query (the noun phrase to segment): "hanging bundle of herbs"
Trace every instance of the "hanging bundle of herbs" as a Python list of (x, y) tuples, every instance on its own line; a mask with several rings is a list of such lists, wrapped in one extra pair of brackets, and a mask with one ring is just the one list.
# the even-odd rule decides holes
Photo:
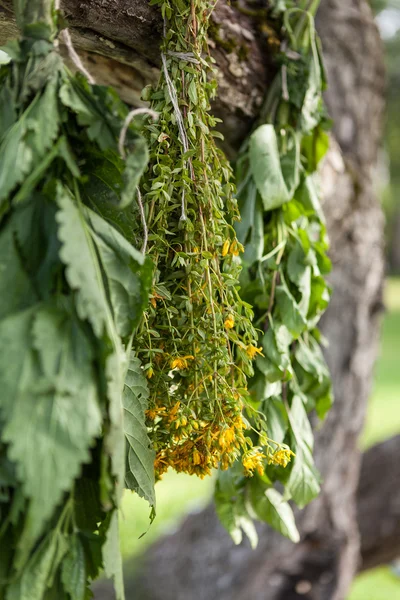
[(244, 249), (237, 239), (233, 224), (238, 215), (230, 166), (213, 139), (218, 136), (214, 128), (217, 121), (210, 113), (210, 101), (216, 94), (216, 83), (212, 78), (212, 61), (207, 49), (207, 29), (214, 2), (190, 0), (172, 4), (167, 0), (157, 0), (165, 21), (165, 32), (162, 47), (162, 73), (156, 90), (146, 90), (145, 97), (160, 115), (158, 122), (149, 126), (148, 134), (151, 156), (148, 170), (142, 182), (149, 235), (148, 252), (155, 264), (151, 304), (145, 314), (135, 345), (147, 375), (150, 392), (148, 418), (152, 442), (156, 452), (156, 472), (159, 477), (169, 467), (202, 477), (218, 466), (226, 470), (241, 454), (246, 473), (250, 474), (256, 469), (262, 472), (262, 453), (245, 433), (246, 423), (242, 411), (248, 404), (247, 377), (253, 375), (252, 360), (261, 352), (256, 343), (257, 336), (251, 321), (253, 314), (250, 305), (239, 296), (238, 286), (241, 267), (239, 255)]
[[(265, 415), (267, 428), (253, 442), (262, 447), (266, 458), (264, 473), (246, 481), (237, 467), (219, 477), (216, 490), (217, 512), (236, 541), (241, 539), (241, 527), (246, 523), (246, 531), (254, 533), (248, 524), (254, 516), (264, 520), (296, 542), (298, 537), (292, 512), (287, 500), (293, 499), (300, 508), (318, 495), (320, 479), (313, 462), (313, 436), (307, 412), (315, 411), (322, 419), (332, 403), (330, 376), (320, 348), (323, 339), (316, 325), (328, 304), (330, 292), (325, 276), (330, 270), (325, 222), (321, 210), (316, 170), (328, 147), (327, 129), (329, 125), (322, 98), (325, 81), (318, 38), (315, 29), (313, 16), (320, 2), (300, 2), (295, 4), (289, 1), (273, 6), (278, 37), (283, 37), (279, 57), (281, 66), (265, 100), (259, 125), (244, 144), (237, 161), (236, 176), (241, 222), (236, 225), (237, 237), (245, 247), (243, 259), (244, 267), (240, 278), (242, 299), (253, 302), (254, 325), (262, 331), (260, 339), (263, 355), (257, 356), (254, 375), (249, 384), (250, 395), (256, 409)], [(289, 465), (288, 454), (279, 449), (283, 443), (290, 448), (292, 460)], [(276, 481), (284, 485), (284, 497), (275, 488)]]
[[(133, 193), (147, 161), (146, 141), (131, 128), (127, 135), (127, 160), (122, 160), (118, 151), (118, 139), (127, 110), (112, 90), (89, 85), (82, 75), (72, 75), (64, 66), (54, 45), (57, 18), (50, 0), (19, 1), (14, 4), (22, 37), (3, 48), (9, 57), (0, 68), (0, 288), (0, 440), (0, 597), (7, 600), (82, 599), (90, 597), (88, 585), (102, 569), (116, 580), (119, 599), (123, 597), (118, 538), (118, 508), (126, 474), (127, 483), (145, 495), (139, 483), (153, 480), (153, 457), (144, 423), (144, 408), (137, 386), (142, 376), (135, 357), (130, 358), (131, 337), (147, 302), (151, 273), (150, 261), (134, 248), (130, 224)], [(125, 432), (129, 443), (130, 461), (125, 462)], [(123, 419), (122, 396), (126, 378), (124, 401), (126, 413)], [(128, 436), (135, 428), (135, 438)]]

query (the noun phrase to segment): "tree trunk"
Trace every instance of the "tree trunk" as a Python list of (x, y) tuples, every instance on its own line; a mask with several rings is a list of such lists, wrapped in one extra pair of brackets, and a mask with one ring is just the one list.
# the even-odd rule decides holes
[[(360, 464), (357, 439), (362, 427), (377, 348), (383, 272), (383, 222), (378, 200), (374, 197), (373, 176), (380, 136), (383, 104), (383, 60), (379, 36), (366, 0), (322, 0), (317, 26), (322, 38), (329, 83), (326, 101), (334, 123), (332, 147), (321, 172), (325, 201), (324, 206), (331, 242), (333, 299), (323, 322), (323, 330), (330, 343), (326, 353), (334, 384), (335, 404), (326, 421), (316, 432), (316, 460), (324, 479), (322, 494), (305, 510), (296, 514), (302, 541), (296, 546), (263, 525), (259, 526), (260, 544), (255, 552), (245, 542), (236, 547), (220, 526), (211, 506), (201, 513), (190, 517), (175, 534), (159, 542), (147, 553), (138, 578), (128, 590), (127, 597), (143, 600), (244, 600), (290, 600), (300, 598), (316, 600), (343, 600), (360, 561), (360, 530), (363, 537), (362, 548), (366, 566), (370, 566), (390, 536), (398, 516), (395, 509), (393, 520), (386, 519), (381, 536), (373, 536), (363, 520), (369, 518), (368, 489), (361, 481), (361, 495), (356, 503)], [(98, 82), (115, 85), (127, 101), (134, 105), (140, 105), (140, 91), (145, 84), (155, 82), (159, 72), (159, 45), (162, 28), (157, 8), (149, 6), (147, 0), (64, 0), (63, 5), (76, 48)], [(220, 0), (213, 17), (211, 45), (219, 69), (220, 97), (214, 108), (223, 119), (228, 152), (232, 155), (256, 118), (259, 106), (273, 76), (267, 35), (263, 32), (262, 21), (247, 16), (224, 0)], [(0, 44), (15, 34), (11, 0), (0, 0)], [(363, 517), (357, 526), (357, 509)], [(371, 473), (362, 468), (366, 481)]]

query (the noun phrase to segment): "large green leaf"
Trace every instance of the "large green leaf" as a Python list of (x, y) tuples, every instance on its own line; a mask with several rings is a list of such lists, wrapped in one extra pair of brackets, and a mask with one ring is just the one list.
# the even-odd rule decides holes
[(155, 452), (152, 450), (145, 423), (145, 410), (147, 409), (149, 393), (146, 379), (143, 373), (139, 359), (132, 355), (126, 376), (123, 396), (124, 416), (124, 427), (127, 444), (127, 450), (125, 483), (128, 488), (135, 491), (148, 501), (150, 505), (155, 507), (155, 493), (154, 486), (155, 482), (154, 469)]
[(258, 538), (256, 530), (251, 517), (247, 509), (245, 499), (245, 492), (243, 484), (239, 488), (234, 466), (226, 471), (219, 471), (215, 488), (214, 497), (215, 506), (217, 514), (222, 524), (228, 532), (235, 544), (241, 544), (244, 532), (246, 534), (253, 549), (257, 546)]
[(4, 137), (0, 146), (0, 204), (13, 190), (31, 171), (34, 166), (38, 164), (50, 148), (57, 136), (59, 125), (57, 102), (57, 78), (53, 77), (48, 84), (42, 94), (38, 94), (18, 121), (9, 129)]
[(251, 136), (249, 150), (250, 166), (253, 177), (264, 204), (264, 210), (268, 211), (280, 207), (291, 199), (299, 182), (300, 164), (300, 153), (299, 144), (296, 137), (292, 136), (290, 148), (282, 158), (279, 150), (278, 139), (274, 126), (270, 124), (264, 124), (257, 128)]
[(81, 466), (89, 457), (89, 449), (96, 435), (100, 433), (101, 415), (97, 397), (96, 374), (93, 367), (93, 353), (85, 332), (74, 316), (67, 311), (50, 305), (42, 305), (11, 316), (0, 322), (0, 346), (7, 349), (0, 363), (0, 379), (2, 383), (1, 416), (4, 423), (3, 438), (9, 445), (9, 457), (17, 464), (17, 475), (30, 502), (24, 533), (25, 552), (41, 532), (43, 525), (61, 499), (64, 491), (69, 489)]
[(106, 539), (103, 549), (103, 553), (104, 569), (106, 577), (113, 579), (116, 593), (116, 600), (125, 600), (122, 566), (122, 562), (120, 548), (118, 522), (118, 514), (117, 510), (114, 510), (109, 521)]
[(250, 499), (251, 505), (255, 512), (258, 518), (265, 522), (291, 540), (296, 543), (300, 540), (299, 532), (296, 527), (293, 513), (290, 505), (286, 502), (278, 491), (273, 488), (265, 488), (264, 484), (255, 475), (250, 482), (249, 486), (250, 490)]
[(152, 270), (152, 262), (133, 247), (118, 231), (98, 215), (86, 207), (84, 213), (90, 228), (90, 232), (96, 247), (107, 282), (107, 288), (118, 334), (122, 337), (130, 335), (138, 323), (147, 304), (148, 294), (151, 282)]
[(64, 588), (70, 595), (73, 600), (84, 600), (86, 591), (86, 581), (87, 581), (84, 549), (82, 543), (77, 535), (73, 535), (70, 539), (68, 552), (62, 563), (62, 580)]
[(102, 336), (107, 325), (112, 327), (111, 318), (111, 312), (107, 302), (100, 266), (95, 247), (86, 221), (82, 210), (76, 205), (67, 189), (58, 183), (57, 190), (57, 203), (60, 208), (56, 218), (59, 225), (58, 236), (62, 245), (60, 253), (60, 258), (66, 266), (66, 278), (72, 290), (76, 291), (76, 302), (78, 313), (81, 319), (87, 319), (91, 324), (95, 333), (98, 337)]
[(301, 398), (299, 395), (295, 395), (292, 400), (292, 405), (288, 416), (293, 435), (293, 442), (291, 446), (296, 455), (293, 461), (293, 466), (286, 484), (285, 496), (292, 498), (301, 509), (303, 507), (319, 494), (320, 488), (320, 476), (314, 464), (312, 455), (313, 443), (313, 435), (310, 423)]

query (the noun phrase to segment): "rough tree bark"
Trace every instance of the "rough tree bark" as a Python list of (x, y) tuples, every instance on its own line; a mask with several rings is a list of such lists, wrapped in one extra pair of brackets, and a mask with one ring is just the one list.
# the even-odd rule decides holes
[[(357, 439), (362, 426), (377, 348), (383, 272), (383, 223), (379, 204), (374, 195), (373, 176), (380, 135), (383, 104), (383, 64), (380, 40), (366, 0), (322, 0), (317, 26), (322, 38), (330, 87), (326, 99), (334, 124), (334, 140), (323, 170), (324, 208), (331, 240), (333, 300), (323, 322), (323, 330), (329, 341), (327, 357), (334, 383), (335, 404), (324, 426), (316, 431), (316, 459), (325, 480), (321, 496), (297, 516), (302, 541), (295, 546), (266, 527), (259, 526), (260, 544), (254, 553), (245, 542), (236, 548), (218, 523), (212, 507), (187, 519), (179, 531), (158, 543), (145, 557), (140, 577), (128, 591), (127, 597), (143, 600), (243, 600), (290, 600), (300, 598), (315, 600), (343, 600), (353, 576), (360, 565), (360, 546), (365, 569), (400, 551), (392, 536), (399, 530), (399, 494), (393, 494), (392, 506), (384, 506), (385, 495), (374, 491), (380, 485), (389, 492), (400, 477), (399, 469), (389, 478), (387, 466), (399, 444), (399, 439), (365, 455), (359, 484), (360, 455), (357, 446)], [(140, 91), (145, 84), (156, 81), (159, 70), (159, 44), (162, 28), (159, 13), (144, 0), (64, 0), (63, 5), (75, 45), (98, 82), (115, 85), (127, 101), (134, 105), (140, 105)], [(223, 119), (228, 151), (232, 154), (253, 123), (272, 76), (268, 35), (264, 34), (259, 22), (221, 0), (215, 10), (211, 44), (219, 69), (220, 97), (214, 108)], [(0, 0), (0, 44), (15, 34), (10, 0)], [(379, 475), (380, 484), (370, 478), (372, 466)], [(375, 527), (371, 527), (371, 519), (376, 519)]]

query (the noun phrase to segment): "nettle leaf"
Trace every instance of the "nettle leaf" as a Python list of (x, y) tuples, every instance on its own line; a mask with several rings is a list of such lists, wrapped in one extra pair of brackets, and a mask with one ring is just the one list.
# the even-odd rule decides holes
[(286, 502), (278, 491), (272, 488), (265, 489), (265, 485), (255, 475), (249, 482), (249, 498), (252, 508), (259, 519), (267, 523), (276, 530), (296, 543), (300, 541), (300, 536), (296, 526), (294, 516), (290, 505)]
[(148, 294), (151, 283), (152, 271), (152, 262), (133, 247), (118, 231), (98, 215), (86, 207), (84, 213), (90, 228), (91, 235), (96, 247), (107, 282), (107, 288), (110, 299), (110, 307), (112, 311), (118, 333), (121, 337), (128, 336), (139, 322), (143, 311), (147, 305)]
[(93, 353), (85, 333), (76, 319), (64, 309), (44, 304), (9, 317), (0, 322), (0, 346), (8, 349), (7, 355), (0, 364), (0, 377), (2, 385), (1, 415), (4, 422), (3, 439), (9, 443), (9, 457), (17, 464), (17, 474), (27, 496), (30, 500), (26, 528), (23, 535), (24, 543), (23, 553), (27, 551), (40, 533), (45, 522), (61, 499), (64, 491), (69, 489), (81, 466), (89, 457), (89, 449), (96, 435), (100, 434), (101, 414), (97, 399), (96, 375), (92, 365)]
[(94, 93), (91, 93), (87, 82), (83, 77), (78, 76), (66, 79), (59, 91), (59, 96), (63, 105), (76, 113), (78, 124), (86, 128), (89, 139), (96, 142), (102, 150), (106, 150), (110, 148), (116, 148), (116, 133), (111, 125), (110, 118), (105, 109), (95, 96), (95, 91), (97, 86), (92, 87)]
[(57, 77), (53, 77), (48, 84), (42, 94), (38, 93), (33, 101), (15, 124), (9, 128), (0, 145), (0, 204), (31, 171), (33, 167), (39, 163), (50, 148), (57, 136), (59, 127), (59, 120), (57, 102)]
[(12, 312), (27, 308), (33, 303), (38, 300), (37, 294), (30, 279), (23, 266), (23, 261), (18, 248), (15, 231), (19, 215), (18, 214), (17, 221), (14, 214), (6, 223), (3, 227), (0, 234), (0, 320)]
[(274, 126), (270, 124), (264, 124), (257, 128), (250, 138), (249, 154), (251, 171), (255, 182), (264, 204), (264, 210), (268, 211), (277, 208), (290, 201), (299, 182), (300, 164), (300, 148), (296, 137), (292, 136), (290, 147), (283, 157), (280, 153), (277, 134)]
[(7, 600), (43, 600), (53, 574), (55, 565), (60, 562), (67, 549), (64, 536), (58, 530), (52, 530), (41, 543), (22, 573), (21, 577), (14, 582), (10, 584), (7, 593)]
[(85, 554), (83, 545), (79, 537), (75, 534), (70, 538), (68, 551), (62, 563), (62, 570), (61, 577), (64, 588), (70, 595), (73, 600), (85, 600), (87, 578), (86, 573)]
[(124, 383), (124, 372), (126, 357), (123, 352), (122, 347), (118, 346), (106, 359), (105, 371), (107, 384), (107, 394), (109, 402), (109, 412), (110, 424), (109, 429), (105, 434), (104, 441), (105, 447), (111, 459), (111, 472), (115, 479), (115, 483), (111, 492), (111, 499), (118, 505), (122, 496), (125, 471), (125, 449), (124, 424), (122, 398)]
[(143, 373), (139, 359), (132, 354), (125, 380), (125, 384), (123, 396), (124, 418), (124, 427), (127, 444), (125, 483), (128, 488), (135, 491), (149, 502), (151, 506), (155, 507), (156, 500), (154, 487), (155, 483), (154, 467), (155, 453), (151, 446), (145, 422), (145, 411), (148, 405), (149, 392), (146, 379)]
[(60, 258), (66, 266), (66, 278), (71, 288), (77, 292), (76, 298), (77, 310), (81, 319), (86, 319), (90, 322), (97, 337), (101, 337), (110, 319), (110, 313), (105, 294), (103, 282), (98, 260), (95, 249), (83, 212), (76, 205), (67, 189), (58, 183), (57, 190), (57, 202), (59, 209), (56, 218), (59, 226), (58, 231), (58, 236), (62, 245), (60, 252)]
[(118, 514), (117, 510), (114, 510), (111, 515), (108, 523), (108, 527), (106, 536), (106, 540), (104, 544), (102, 553), (104, 565), (105, 576), (113, 579), (116, 593), (116, 600), (125, 600), (122, 566), (122, 561), (120, 549), (118, 521)]

